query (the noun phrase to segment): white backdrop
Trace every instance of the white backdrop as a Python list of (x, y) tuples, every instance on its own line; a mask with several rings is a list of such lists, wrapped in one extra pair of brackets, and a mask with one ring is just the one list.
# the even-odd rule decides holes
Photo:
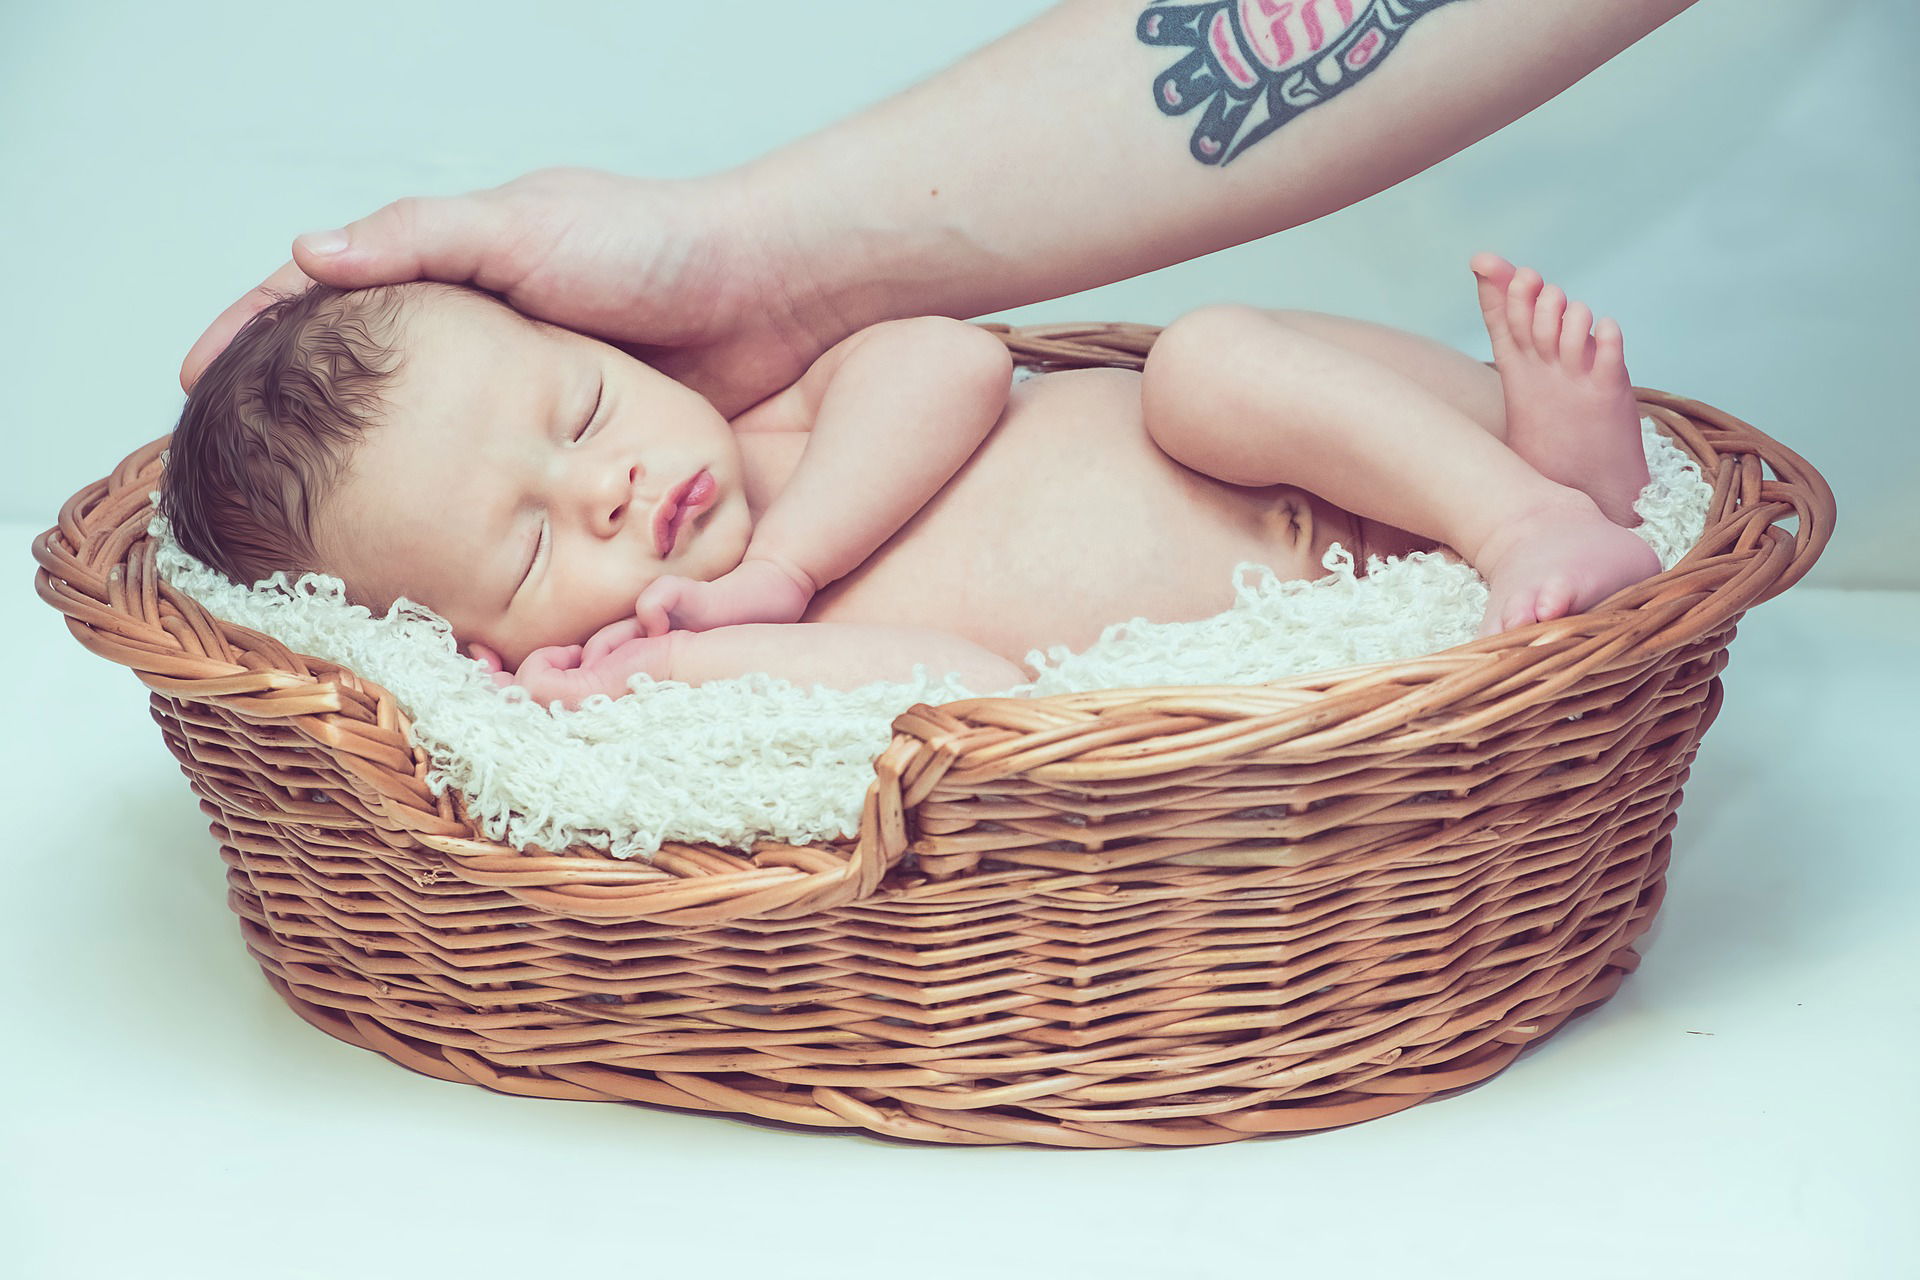
[[(1920, 23), (1907, 4), (1707, 0), (1525, 120), (1387, 194), (1275, 239), (1013, 314), (1012, 319), (1168, 319), (1218, 298), (1347, 312), (1409, 327), (1485, 355), (1465, 260), (1483, 246), (1540, 266), (1623, 321), (1635, 377), (1732, 410), (1810, 457), (1839, 491), (1840, 532), (1811, 579), (1742, 619), (1722, 713), (1689, 775), (1664, 905), (1622, 990), (1479, 1091), (1330, 1134), (1158, 1153), (901, 1147), (851, 1134), (794, 1134), (695, 1114), (508, 1097), (415, 1075), (308, 1028), (266, 987), (228, 912), (225, 867), (133, 676), (85, 651), (29, 588), (28, 543), (67, 498), (178, 417), (178, 361), (216, 313), (285, 259), (292, 235), (353, 219), (400, 195), (457, 193), (553, 163), (676, 176), (731, 166), (911, 83), (1040, 11), (1039, 0), (546, 4), (0, 3), (0, 240), (10, 292), (0, 320), (7, 467), (0, 468), (0, 542), (14, 549), (0, 619), (0, 810), (8, 816), (0, 970), (10, 975), (0, 1125), (0, 1273), (40, 1279), (323, 1280), (558, 1274), (945, 1280), (1093, 1274), (1124, 1280), (1290, 1275), (1481, 1277), (1518, 1258), (1565, 1280), (1904, 1277), (1920, 1247), (1914, 1223), (1920, 871), (1908, 794), (1920, 770), (1917, 570), (1909, 558), (1920, 457), (1903, 381), (1914, 360), (1920, 101), (1909, 66)], [(699, 91), (701, 135), (663, 106)]]
[[(10, 276), (0, 335), (15, 465), (0, 475), (0, 519), (51, 525), (62, 500), (178, 417), (177, 363), (222, 307), (285, 260), (294, 234), (347, 221), (404, 194), (455, 194), (553, 163), (686, 176), (732, 166), (911, 84), (1047, 7), (1035, 0), (919, 5), (877, 0), (732, 5), (330, 2), (324, 5), (88, 4), (0, 5), (0, 232)], [(1319, 223), (1145, 277), (1007, 313), (1010, 319), (1168, 320), (1202, 301), (1226, 299), (1344, 312), (1395, 324), (1486, 354), (1464, 262), (1482, 246), (1538, 266), (1624, 323), (1635, 380), (1710, 401), (1780, 438), (1821, 468), (1839, 494), (1839, 533), (1810, 582), (1828, 586), (1920, 587), (1911, 557), (1920, 518), (1904, 493), (1920, 475), (1920, 451), (1906, 389), (1920, 280), (1920, 92), (1906, 62), (1920, 35), (1912, 6), (1829, 0), (1810, 23), (1807, 6), (1771, 0), (1705, 0), (1539, 111), (1424, 175)], [(714, 38), (753, 29), (714, 57)]]

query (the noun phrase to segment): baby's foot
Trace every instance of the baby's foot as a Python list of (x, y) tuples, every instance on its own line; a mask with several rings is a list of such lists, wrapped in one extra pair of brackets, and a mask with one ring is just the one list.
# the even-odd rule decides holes
[(1474, 565), (1488, 583), (1490, 600), (1479, 634), (1484, 637), (1535, 621), (1546, 621), (1586, 610), (1620, 590), (1660, 571), (1661, 565), (1652, 547), (1637, 535), (1608, 519), (1592, 501), (1576, 493), (1536, 508), (1495, 530), (1481, 549)]
[(1630, 528), (1640, 522), (1632, 506), (1650, 480), (1639, 423), (1639, 411), (1625, 367), (1620, 326), (1604, 317), (1595, 328), (1591, 311), (1584, 303), (1571, 303), (1559, 286), (1548, 285), (1530, 268), (1517, 269), (1496, 254), (1480, 253), (1471, 260), (1484, 319), (1503, 388), (1509, 446), (1548, 479), (1586, 492), (1612, 522)]

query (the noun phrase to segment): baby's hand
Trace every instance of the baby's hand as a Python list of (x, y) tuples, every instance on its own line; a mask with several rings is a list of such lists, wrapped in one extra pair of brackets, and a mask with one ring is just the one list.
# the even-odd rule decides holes
[(496, 687), (518, 686), (525, 689), (543, 707), (557, 700), (570, 710), (595, 693), (617, 698), (626, 695), (631, 676), (644, 672), (657, 680), (667, 678), (669, 642), (666, 637), (636, 637), (637, 621), (629, 619), (601, 630), (584, 645), (548, 646), (529, 653), (517, 672), (507, 673), (498, 654), (475, 642), (469, 651), (487, 669)]
[(737, 624), (798, 622), (815, 594), (812, 586), (798, 573), (765, 559), (749, 559), (727, 574), (708, 583), (667, 574), (653, 582), (639, 596), (635, 609), (639, 634), (658, 637), (673, 629), (701, 631)]

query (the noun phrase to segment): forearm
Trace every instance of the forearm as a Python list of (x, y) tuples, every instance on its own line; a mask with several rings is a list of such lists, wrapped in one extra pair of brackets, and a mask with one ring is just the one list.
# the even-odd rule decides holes
[(859, 566), (936, 494), (973, 454), (1004, 410), (1010, 379), (1010, 359), (1003, 344), (987, 332), (946, 319), (903, 321), (874, 333), (838, 368), (824, 394), (806, 448), (785, 488), (760, 518), (744, 559), (767, 560), (805, 576), (815, 592)]
[(977, 694), (996, 693), (1034, 679), (1024, 668), (961, 636), (935, 629), (826, 623), (744, 624), (705, 631), (673, 633), (665, 677), (694, 685), (761, 672), (807, 687), (817, 685), (850, 690), (879, 681), (904, 683), (912, 681), (915, 664), (924, 664), (935, 679), (952, 673)]
[[(1363, 74), (1342, 74), (1335, 87), (1264, 135), (1265, 95), (1225, 141), (1227, 162), (1202, 162), (1209, 97), (1181, 115), (1156, 106), (1156, 81), (1190, 50), (1145, 42), (1137, 27), (1153, 11), (1139, 0), (1069, 0), (933, 78), (737, 172), (758, 194), (787, 209), (791, 261), (847, 330), (899, 314), (979, 315), (1104, 284), (1310, 221), (1420, 172), (1551, 98), (1693, 2), (1680, 0), (1458, 0), (1416, 10), (1393, 39), (1381, 39)], [(1293, 71), (1269, 72), (1244, 56), (1253, 41), (1237, 36), (1227, 46), (1264, 95)], [(1351, 0), (1350, 14), (1365, 22), (1367, 0)], [(1334, 7), (1323, 0), (1314, 11), (1335, 25)]]

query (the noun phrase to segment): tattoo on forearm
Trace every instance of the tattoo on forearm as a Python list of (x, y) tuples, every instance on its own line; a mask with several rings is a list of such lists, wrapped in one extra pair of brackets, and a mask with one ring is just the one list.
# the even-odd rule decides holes
[(1138, 20), (1135, 34), (1144, 44), (1183, 47), (1190, 52), (1153, 81), (1154, 101), (1164, 115), (1177, 116), (1205, 106), (1190, 139), (1190, 152), (1201, 164), (1224, 165), (1291, 119), (1351, 87), (1383, 61), (1412, 22), (1452, 0), (1211, 0), (1202, 4), (1154, 0)]

